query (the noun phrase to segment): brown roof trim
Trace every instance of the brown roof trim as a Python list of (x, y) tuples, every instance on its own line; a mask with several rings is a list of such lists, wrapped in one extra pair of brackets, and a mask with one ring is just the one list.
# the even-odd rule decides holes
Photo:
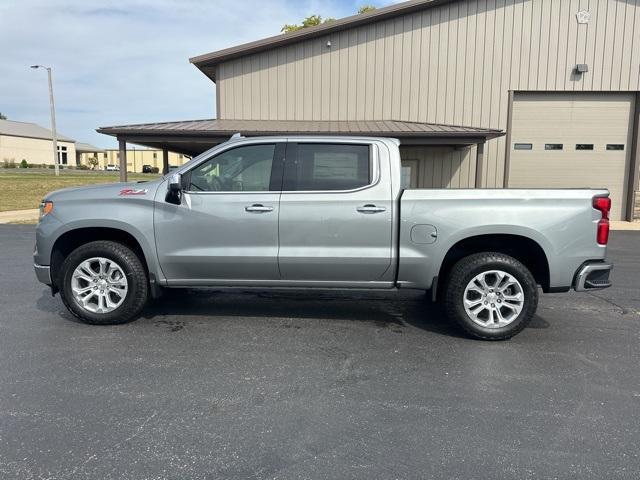
[(358, 14), (340, 19), (324, 24), (299, 30), (295, 32), (278, 35), (190, 58), (189, 61), (200, 69), (215, 82), (213, 67), (221, 62), (266, 50), (290, 44), (367, 24), (376, 22), (454, 1), (456, 0), (410, 0), (404, 2), (375, 10), (362, 14)]
[(403, 138), (431, 138), (484, 139), (484, 141), (505, 135), (501, 130), (454, 125), (388, 120), (356, 121), (296, 121), (278, 120), (266, 121), (254, 120), (211, 119), (115, 126), (98, 128), (98, 132), (106, 135), (128, 137), (140, 135), (162, 137), (227, 137), (237, 132), (250, 136), (293, 135), (316, 135), (373, 136)]

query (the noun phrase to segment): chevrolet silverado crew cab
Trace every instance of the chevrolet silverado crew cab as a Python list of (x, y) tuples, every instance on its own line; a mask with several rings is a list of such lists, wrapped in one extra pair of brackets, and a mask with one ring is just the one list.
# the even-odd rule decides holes
[(484, 339), (507, 339), (526, 327), (536, 311), (539, 287), (544, 293), (608, 288), (611, 265), (605, 261), (609, 229), (610, 194), (604, 189), (517, 190), (513, 189), (404, 189), (398, 140), (383, 138), (343, 137), (278, 137), (246, 138), (236, 135), (229, 141), (215, 147), (157, 181), (72, 188), (50, 193), (42, 202), (34, 256), (37, 278), (59, 294), (70, 312), (89, 324), (117, 324), (135, 319), (150, 298), (157, 298), (165, 288), (220, 287), (378, 289), (419, 289), (428, 291), (434, 300), (443, 302), (447, 315), (471, 336)]

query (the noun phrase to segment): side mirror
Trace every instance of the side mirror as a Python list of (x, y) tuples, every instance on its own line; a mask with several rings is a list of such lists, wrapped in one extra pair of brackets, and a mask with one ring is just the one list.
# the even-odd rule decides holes
[(178, 173), (171, 175), (167, 188), (167, 193), (165, 199), (168, 203), (179, 205), (181, 204), (182, 188), (182, 175)]

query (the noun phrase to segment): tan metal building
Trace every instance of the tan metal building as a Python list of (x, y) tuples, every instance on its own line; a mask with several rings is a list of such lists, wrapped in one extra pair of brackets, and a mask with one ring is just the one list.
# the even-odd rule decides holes
[[(19, 164), (24, 160), (30, 165), (37, 166), (46, 166), (54, 164), (53, 157), (52, 131), (33, 123), (0, 119), (0, 161), (8, 163)], [(65, 136), (57, 135), (58, 161), (60, 165), (75, 165), (76, 151), (76, 141)]]
[[(128, 140), (156, 146), (181, 143), (186, 153), (196, 153), (193, 142), (207, 138), (216, 139), (227, 135), (220, 122), (234, 122), (244, 134), (277, 130), (277, 125), (316, 125), (319, 133), (348, 133), (354, 125), (384, 122), (419, 132), (404, 138), (402, 150), (405, 172), (414, 187), (551, 187), (606, 186), (612, 190), (614, 219), (629, 219), (640, 214), (633, 193), (638, 190), (640, 109), (640, 0), (412, 0), (364, 14), (192, 58), (192, 62), (216, 84), (217, 119), (207, 132), (188, 133), (203, 126), (174, 123), (104, 128), (100, 131)], [(476, 140), (457, 140), (455, 128), (475, 129)], [(441, 137), (418, 134), (433, 127), (447, 133)], [(385, 134), (402, 137), (399, 130), (387, 127)]]
[[(128, 148), (126, 154), (127, 171), (137, 173), (143, 172), (143, 166), (147, 165), (162, 170), (163, 166), (163, 150), (143, 148), (144, 149)], [(94, 169), (101, 170), (106, 170), (107, 165), (120, 165), (120, 152), (116, 149), (99, 149), (96, 146), (92, 149), (85, 149), (79, 155), (78, 164), (93, 166), (89, 160), (94, 159), (97, 161)], [(168, 152), (169, 165), (178, 167), (182, 165), (191, 158), (187, 155), (172, 152)]]

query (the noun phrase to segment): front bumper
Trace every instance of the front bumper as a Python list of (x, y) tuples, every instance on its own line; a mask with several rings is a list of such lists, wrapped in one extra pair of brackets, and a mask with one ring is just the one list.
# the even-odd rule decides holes
[(50, 285), (52, 284), (50, 273), (50, 267), (36, 264), (34, 264), (34, 268), (38, 281), (45, 284)]
[(614, 265), (609, 263), (599, 262), (587, 262), (581, 266), (576, 275), (574, 282), (574, 290), (579, 291), (597, 290), (610, 287), (612, 284), (609, 277)]

